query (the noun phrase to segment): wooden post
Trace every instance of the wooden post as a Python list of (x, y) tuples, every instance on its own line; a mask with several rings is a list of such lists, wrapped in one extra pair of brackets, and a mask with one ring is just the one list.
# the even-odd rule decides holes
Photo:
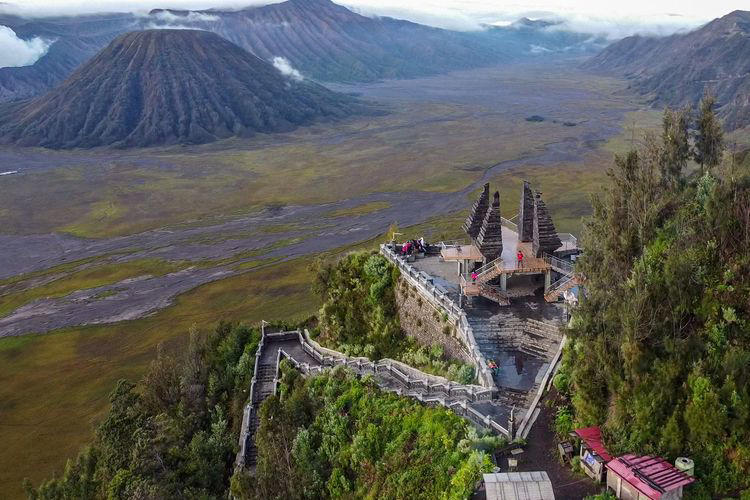
[(545, 272), (545, 293), (549, 292), (549, 291), (551, 284), (551, 269), (547, 269)]

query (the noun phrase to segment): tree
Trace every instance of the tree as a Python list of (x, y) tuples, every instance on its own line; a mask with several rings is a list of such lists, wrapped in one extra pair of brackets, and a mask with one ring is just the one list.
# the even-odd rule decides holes
[(678, 110), (674, 110), (667, 108), (664, 112), (662, 137), (663, 147), (660, 161), (662, 180), (673, 186), (681, 180), (682, 171), (686, 168), (690, 155), (690, 140), (688, 131), (690, 119), (689, 110), (685, 108)]
[(697, 119), (696, 128), (694, 158), (701, 166), (701, 175), (706, 167), (710, 170), (721, 162), (724, 146), (723, 132), (719, 121), (714, 112), (714, 108), (716, 101), (713, 95), (706, 93), (700, 103), (699, 112)]

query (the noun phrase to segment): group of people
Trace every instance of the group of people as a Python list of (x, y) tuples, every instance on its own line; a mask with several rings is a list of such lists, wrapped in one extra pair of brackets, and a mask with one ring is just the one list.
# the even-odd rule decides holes
[(418, 240), (413, 239), (402, 244), (401, 254), (405, 256), (410, 255), (416, 253), (426, 253), (426, 244), (423, 237)]

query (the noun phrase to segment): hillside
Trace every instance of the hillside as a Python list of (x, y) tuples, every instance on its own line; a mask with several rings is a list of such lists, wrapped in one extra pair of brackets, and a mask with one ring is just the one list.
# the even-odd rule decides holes
[(13, 100), (41, 94), (67, 78), (76, 67), (88, 60), (120, 34), (135, 30), (182, 27), (212, 31), (263, 59), (271, 61), (276, 57), (284, 57), (307, 77), (328, 82), (366, 82), (389, 78), (410, 78), (506, 62), (531, 55), (558, 54), (577, 52), (592, 52), (601, 46), (601, 40), (591, 40), (589, 35), (553, 29), (545, 22), (522, 20), (510, 27), (491, 27), (477, 32), (457, 32), (386, 17), (365, 17), (328, 0), (289, 0), (281, 3), (228, 11), (184, 11), (155, 9), (146, 16), (118, 14), (31, 19), (0, 15), (0, 25), (8, 26), (24, 39), (39, 37), (55, 41), (47, 54), (31, 66), (16, 68), (0, 68), (0, 100)]
[(574, 309), (561, 369), (555, 377), (555, 386), (568, 397), (576, 419), (558, 428), (561, 435), (576, 427), (602, 426), (606, 446), (613, 455), (628, 453), (660, 455), (672, 461), (681, 456), (694, 459), (697, 482), (689, 488), (690, 498), (747, 498), (750, 493), (750, 388), (747, 367), (750, 360), (750, 259), (747, 249), (750, 244), (750, 171), (745, 164), (705, 168), (703, 174), (688, 167), (688, 154), (674, 138), (687, 133), (669, 123), (674, 115), (665, 113), (662, 140), (654, 140), (616, 159), (607, 184), (593, 200), (593, 214), (587, 221), (582, 243), (586, 250), (576, 267), (587, 278), (580, 305)]
[(750, 11), (735, 11), (723, 17), (717, 19), (694, 31), (662, 38), (631, 36), (611, 45), (584, 64), (587, 69), (624, 75), (633, 80), (633, 87), (638, 91), (651, 97), (655, 105), (681, 106), (698, 102), (707, 88), (716, 95), (719, 106), (719, 114), (725, 121), (725, 127), (730, 130), (750, 125)]
[(120, 36), (58, 87), (41, 97), (10, 107), (0, 128), (1, 142), (56, 148), (91, 147), (109, 145), (127, 147), (179, 143), (203, 143), (232, 136), (246, 136), (258, 132), (285, 131), (321, 118), (345, 117), (364, 109), (351, 98), (328, 90), (316, 84), (285, 77), (274, 67), (215, 34), (193, 30), (148, 30)]

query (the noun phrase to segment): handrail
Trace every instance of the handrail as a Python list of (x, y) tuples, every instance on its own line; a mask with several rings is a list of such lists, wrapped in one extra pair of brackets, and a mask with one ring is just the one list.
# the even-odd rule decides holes
[(502, 256), (501, 256), (487, 263), (474, 271), (480, 277), (487, 272), (495, 268), (498, 262), (503, 263)]
[(547, 292), (545, 292), (545, 295), (553, 292), (557, 289), (560, 288), (569, 282), (575, 279), (575, 275), (563, 275), (563, 277), (559, 279), (550, 285)]
[(573, 264), (569, 262), (558, 258), (552, 255), (545, 253), (543, 256), (544, 261), (552, 267), (566, 274), (573, 274), (574, 270)]
[[(517, 224), (508, 219), (501, 216), (501, 224), (508, 226), (507, 227), (515, 232), (518, 232), (518, 228)], [(518, 217), (518, 214), (516, 214), (516, 215), (512, 217)]]

